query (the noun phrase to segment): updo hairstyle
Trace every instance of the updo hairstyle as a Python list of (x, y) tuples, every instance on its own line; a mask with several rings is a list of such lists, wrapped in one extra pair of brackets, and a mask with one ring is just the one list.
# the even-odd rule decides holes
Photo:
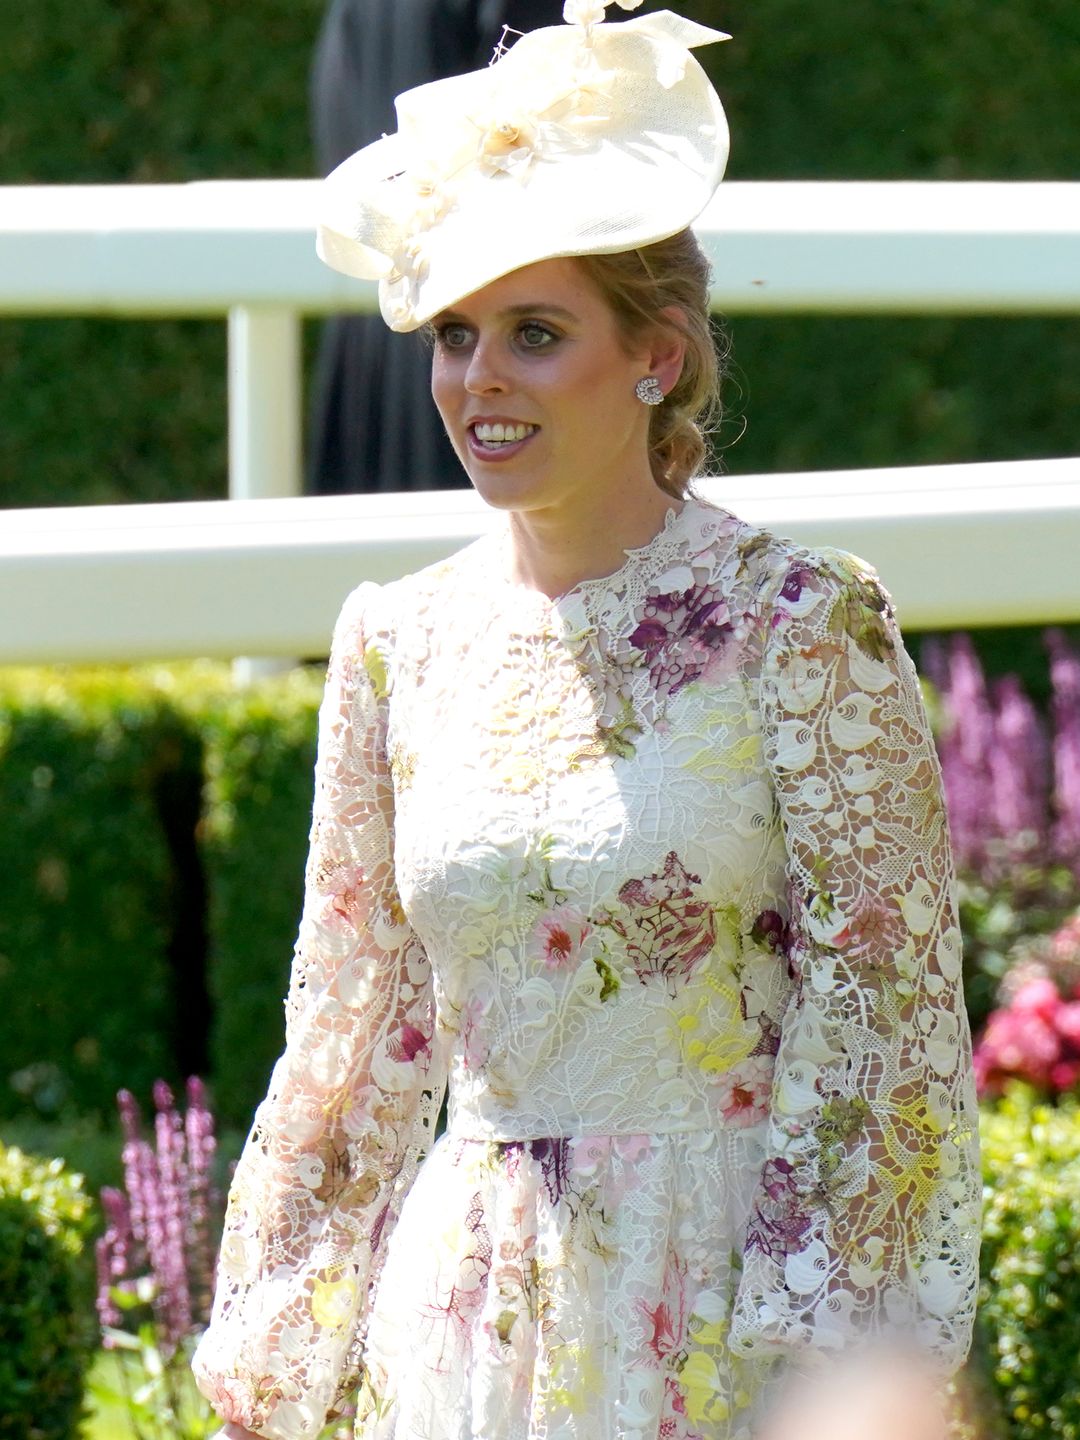
[[(710, 311), (710, 266), (692, 230), (687, 228), (664, 240), (630, 251), (574, 257), (614, 312), (618, 329), (629, 349), (648, 331), (658, 326), (676, 329), (688, 342), (681, 375), (662, 403), (651, 410), (648, 453), (656, 486), (677, 499), (686, 498), (690, 478), (703, 474), (706, 458), (711, 452), (705, 437), (720, 419), (721, 408), (719, 390), (728, 347), (721, 331), (714, 332)], [(668, 306), (679, 306), (687, 318), (684, 325), (661, 313)]]

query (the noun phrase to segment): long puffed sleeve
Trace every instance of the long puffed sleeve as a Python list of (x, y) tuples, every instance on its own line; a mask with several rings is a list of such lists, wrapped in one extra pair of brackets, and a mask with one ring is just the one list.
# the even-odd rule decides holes
[(890, 597), (871, 567), (846, 551), (792, 549), (766, 619), (761, 680), (763, 747), (786, 839), (789, 912), (784, 935), (793, 993), (781, 1024), (766, 1155), (750, 1218), (731, 1336), (735, 1350), (753, 1355), (785, 1354), (814, 1368), (825, 1355), (858, 1340), (893, 1339), (914, 1347), (946, 1374), (960, 1366), (969, 1348), (977, 1287), (981, 1197), (977, 1110), (962, 982), (954, 871), (939, 766), (914, 664), (905, 650)]
[(231, 1183), (211, 1321), (192, 1360), (197, 1384), (221, 1416), (274, 1440), (311, 1440), (355, 1383), (369, 1295), (402, 1200), (430, 1140), (445, 1084), (445, 1066), (437, 1042), (428, 956), (402, 914), (393, 869), (393, 796), (385, 745), (389, 658), (383, 642), (366, 634), (365, 611), (379, 596), (379, 587), (366, 581), (347, 597), (335, 627), (319, 721), (314, 800), (303, 908), (286, 999), (285, 1049), (276, 1064)]

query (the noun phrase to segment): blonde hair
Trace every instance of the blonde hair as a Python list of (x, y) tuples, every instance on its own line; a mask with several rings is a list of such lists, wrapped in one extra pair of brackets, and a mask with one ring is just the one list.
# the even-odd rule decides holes
[[(730, 348), (726, 337), (710, 316), (710, 264), (689, 227), (664, 240), (631, 251), (575, 257), (613, 311), (620, 334), (627, 345), (639, 341), (643, 333), (658, 327), (674, 328), (687, 342), (680, 379), (650, 415), (649, 456), (655, 484), (676, 499), (686, 498), (690, 479), (704, 473), (704, 463), (712, 451), (705, 437), (718, 425), (721, 413), (720, 386)], [(685, 323), (662, 313), (667, 306), (678, 306), (685, 316)]]

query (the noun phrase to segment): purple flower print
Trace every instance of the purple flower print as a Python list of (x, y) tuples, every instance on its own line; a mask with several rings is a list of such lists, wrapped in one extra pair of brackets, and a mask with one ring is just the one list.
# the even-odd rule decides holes
[(627, 953), (640, 980), (644, 983), (657, 976), (664, 978), (673, 997), (707, 955), (713, 950), (716, 940), (715, 920), (712, 908), (707, 902), (697, 898), (693, 887), (700, 884), (700, 877), (687, 871), (674, 850), (666, 856), (663, 873), (628, 881), (619, 889), (618, 898), (630, 913), (630, 921), (614, 921), (614, 926), (627, 942)]
[(787, 955), (791, 944), (791, 936), (789, 926), (775, 909), (767, 909), (760, 912), (752, 924), (751, 939), (757, 944), (765, 944), (777, 954)]
[(490, 1049), (485, 1028), (485, 1018), (491, 1007), (492, 997), (487, 990), (472, 992), (464, 1007), (464, 1018), (462, 1028), (462, 1057), (465, 1068), (475, 1071), (481, 1069), (489, 1059)]
[(735, 657), (731, 652), (734, 628), (728, 616), (727, 603), (715, 593), (714, 587), (698, 585), (684, 591), (649, 595), (643, 603), (638, 624), (629, 637), (630, 644), (643, 653), (654, 687), (663, 694), (674, 696), (687, 684), (700, 679), (718, 679), (733, 668)]
[(805, 567), (796, 565), (789, 569), (779, 593), (781, 598), (796, 604), (801, 597), (801, 593), (809, 572)]
[(514, 1176), (525, 1152), (540, 1163), (541, 1173), (550, 1202), (555, 1205), (570, 1190), (569, 1173), (573, 1160), (570, 1140), (566, 1137), (553, 1137), (499, 1142), (495, 1142), (498, 1155), (506, 1163), (508, 1179)]
[(667, 642), (669, 637), (667, 628), (663, 623), (654, 620), (641, 622), (630, 637), (631, 643), (637, 648), (643, 650), (651, 661)]
[(763, 1170), (761, 1192), (752, 1214), (745, 1248), (748, 1253), (759, 1251), (775, 1260), (782, 1261), (788, 1256), (801, 1250), (811, 1222), (795, 1181), (794, 1167), (781, 1156), (767, 1160)]

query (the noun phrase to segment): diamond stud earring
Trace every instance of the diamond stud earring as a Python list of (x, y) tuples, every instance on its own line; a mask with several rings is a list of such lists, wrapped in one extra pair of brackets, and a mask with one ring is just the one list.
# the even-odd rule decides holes
[(663, 403), (665, 395), (660, 383), (655, 377), (650, 375), (642, 378), (635, 384), (635, 392), (638, 398), (646, 405), (654, 406)]

